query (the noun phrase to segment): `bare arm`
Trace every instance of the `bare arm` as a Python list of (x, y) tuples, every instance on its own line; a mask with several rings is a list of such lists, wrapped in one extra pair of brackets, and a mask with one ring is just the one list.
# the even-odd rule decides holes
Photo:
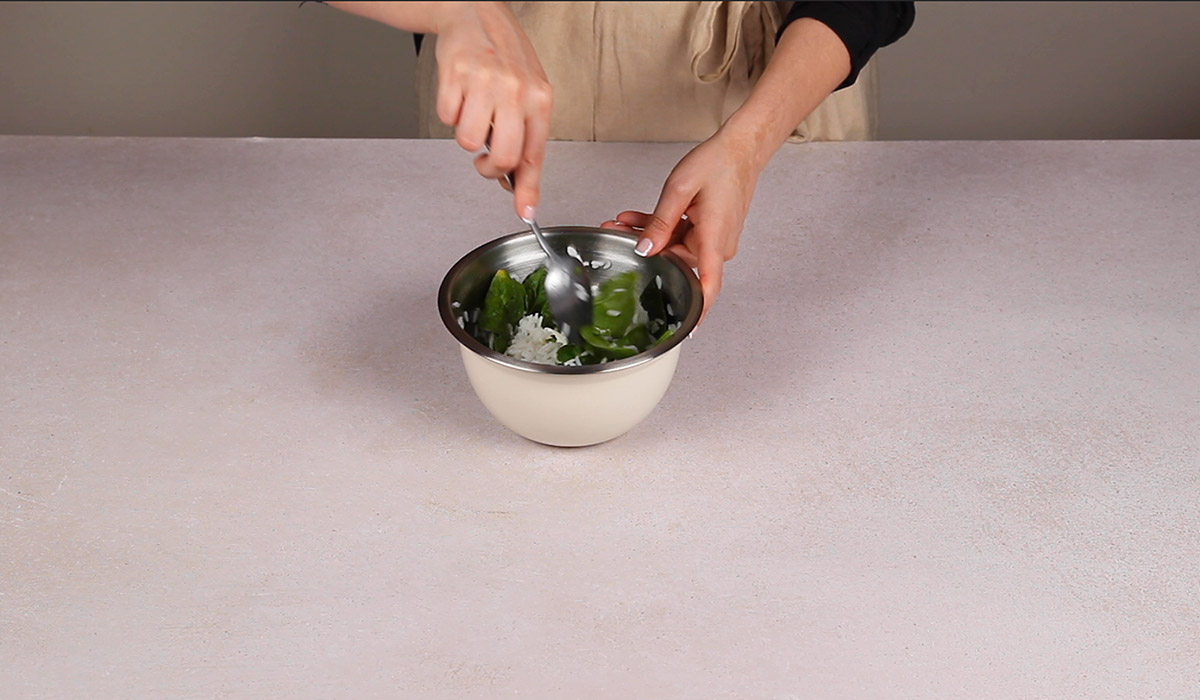
[(328, 0), (326, 4), (346, 12), (382, 23), (397, 29), (418, 33), (438, 33), (439, 20), (443, 20), (451, 12), (464, 3), (448, 2), (386, 2), (340, 1)]
[(790, 24), (782, 35), (772, 58), (747, 100), (726, 122), (718, 133), (740, 143), (745, 156), (749, 157), (757, 171), (761, 171), (798, 124), (802, 121), (845, 80), (850, 70), (850, 58), (845, 46), (833, 31), (817, 20), (802, 18)]
[(687, 154), (672, 171), (665, 184), (653, 214), (626, 210), (604, 226), (642, 233), (636, 250), (646, 256), (670, 248), (699, 270), (707, 312), (721, 289), (724, 263), (735, 255), (740, 234), (760, 173), (794, 128), (846, 79), (850, 70), (850, 55), (838, 35), (819, 21), (803, 18), (792, 22), (782, 34), (774, 55), (745, 102), (714, 135)]

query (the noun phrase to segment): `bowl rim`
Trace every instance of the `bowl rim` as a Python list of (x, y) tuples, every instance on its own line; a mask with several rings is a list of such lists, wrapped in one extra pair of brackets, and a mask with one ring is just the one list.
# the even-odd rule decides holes
[[(438, 292), (438, 306), (441, 319), (446, 328), (463, 347), (486, 359), (514, 369), (538, 374), (587, 375), (615, 372), (650, 362), (671, 351), (688, 338), (698, 322), (703, 308), (703, 291), (696, 273), (679, 255), (667, 249), (654, 256), (664, 257), (683, 272), (693, 297), (700, 302), (692, 304), (674, 335), (665, 342), (654, 345), (647, 350), (631, 357), (592, 365), (568, 366), (536, 363), (507, 356), (488, 347), (469, 334), (460, 326), (451, 306), (450, 281), (460, 270), (470, 265), (491, 249), (513, 240), (523, 238), (533, 239), (532, 230), (526, 229), (498, 237), (480, 245), (459, 259), (444, 276)], [(543, 233), (595, 233), (627, 239), (633, 247), (638, 239), (636, 235), (617, 230), (589, 226), (561, 225), (542, 227)]]

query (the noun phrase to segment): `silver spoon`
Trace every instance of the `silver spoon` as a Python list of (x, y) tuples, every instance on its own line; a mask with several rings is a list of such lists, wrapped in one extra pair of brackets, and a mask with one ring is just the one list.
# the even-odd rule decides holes
[[(591, 324), (593, 319), (593, 301), (591, 287), (585, 267), (580, 260), (552, 249), (535, 220), (531, 218), (519, 217), (529, 226), (548, 259), (545, 286), (548, 304), (556, 322), (565, 336), (576, 345), (583, 345), (579, 331), (583, 326)], [(504, 177), (511, 188), (516, 189), (511, 173), (506, 173)]]

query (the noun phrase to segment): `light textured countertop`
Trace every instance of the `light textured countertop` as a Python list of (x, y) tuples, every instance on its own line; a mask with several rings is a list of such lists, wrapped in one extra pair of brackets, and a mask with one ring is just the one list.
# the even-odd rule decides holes
[[(474, 396), (434, 301), (444, 271), (475, 245), (521, 228), (502, 189), (475, 176), (469, 157), (450, 142), (50, 138), (0, 137), (0, 696), (7, 698), (659, 698), (1197, 698), (1200, 675), (1200, 142), (822, 143), (783, 149), (763, 176), (721, 298), (683, 353), (670, 391), (647, 421), (616, 441), (576, 450), (526, 442), (494, 421)], [(552, 143), (539, 217), (544, 224), (597, 224), (626, 208), (648, 209), (684, 145)]]

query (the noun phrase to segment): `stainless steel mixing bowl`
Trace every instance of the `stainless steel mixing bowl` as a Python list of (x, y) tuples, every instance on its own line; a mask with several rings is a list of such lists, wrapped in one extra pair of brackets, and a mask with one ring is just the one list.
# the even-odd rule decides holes
[(661, 278), (663, 295), (680, 326), (671, 338), (633, 357), (600, 364), (569, 367), (528, 362), (503, 355), (487, 347), (471, 335), (471, 311), (480, 307), (494, 273), (502, 268), (519, 280), (545, 263), (545, 256), (529, 231), (507, 235), (480, 246), (459, 260), (446, 274), (437, 297), (442, 322), (458, 342), (471, 385), (485, 406), (502, 424), (530, 439), (550, 445), (577, 446), (600, 443), (625, 433), (652, 412), (670, 384), (682, 344), (698, 322), (703, 305), (702, 292), (694, 271), (679, 257), (667, 251), (645, 259), (634, 252), (637, 236), (600, 228), (577, 226), (544, 227), (543, 232), (553, 247), (570, 248), (588, 265), (593, 284), (629, 270), (639, 270), (643, 285)]

